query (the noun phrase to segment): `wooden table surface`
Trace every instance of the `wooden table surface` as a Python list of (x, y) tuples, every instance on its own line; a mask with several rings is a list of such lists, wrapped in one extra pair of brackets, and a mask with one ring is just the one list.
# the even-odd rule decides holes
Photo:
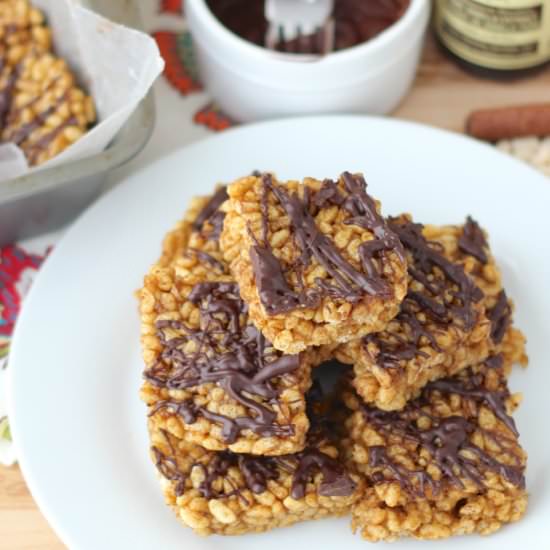
[[(471, 110), (491, 106), (550, 101), (550, 68), (529, 79), (507, 82), (498, 82), (476, 78), (464, 72), (445, 57), (434, 44), (433, 40), (430, 36), (427, 41), (421, 65), (412, 90), (394, 114), (398, 117), (421, 122), (462, 132), (465, 117)], [(0, 467), (0, 547), (11, 550), (56, 550), (64, 547), (47, 523), (36, 506), (17, 467), (6, 468)]]

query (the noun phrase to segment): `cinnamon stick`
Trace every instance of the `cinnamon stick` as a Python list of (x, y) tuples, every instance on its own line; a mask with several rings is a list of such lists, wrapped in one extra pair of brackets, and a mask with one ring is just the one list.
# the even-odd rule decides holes
[(550, 135), (550, 103), (543, 104), (531, 104), (519, 106), (478, 110), (471, 113), (466, 122), (466, 132), (470, 135), (479, 139), (494, 142), (505, 139), (527, 136), (545, 136)]

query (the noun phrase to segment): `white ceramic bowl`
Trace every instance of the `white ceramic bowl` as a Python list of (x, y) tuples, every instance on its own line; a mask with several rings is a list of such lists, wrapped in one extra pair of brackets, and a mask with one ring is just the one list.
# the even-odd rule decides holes
[(194, 40), (202, 81), (223, 111), (237, 120), (242, 122), (288, 115), (339, 112), (386, 114), (395, 108), (408, 90), (414, 78), (431, 9), (429, 0), (412, 0), (406, 12), (397, 22), (368, 42), (333, 53), (316, 61), (295, 60), (292, 55), (275, 53), (244, 40), (224, 27), (209, 10), (205, 0), (186, 0), (186, 14)]

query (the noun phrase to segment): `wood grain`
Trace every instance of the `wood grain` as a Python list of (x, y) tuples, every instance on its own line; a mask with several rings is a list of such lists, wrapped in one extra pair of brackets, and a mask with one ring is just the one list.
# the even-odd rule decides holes
[(57, 550), (65, 548), (51, 529), (35, 504), (26, 486), (18, 467), (5, 468), (0, 466), (0, 548), (8, 550)]
[(528, 78), (509, 81), (495, 81), (472, 76), (447, 59), (436, 44), (432, 36), (428, 36), (422, 61), (413, 88), (393, 114), (397, 117), (420, 122), (457, 131), (462, 132), (467, 115), (473, 110), (481, 108), (496, 107), (538, 102), (547, 102), (550, 85), (550, 68), (545, 68), (536, 75)]
[[(465, 119), (471, 110), (481, 108), (547, 101), (550, 87), (550, 69), (546, 69), (534, 77), (527, 79), (510, 82), (496, 82), (471, 76), (449, 61), (437, 47), (430, 35), (427, 41), (421, 64), (412, 90), (395, 112), (393, 116), (462, 132)], [(26, 487), (17, 467), (7, 469), (0, 467), (0, 547), (12, 550), (57, 550), (64, 547), (43, 518)]]

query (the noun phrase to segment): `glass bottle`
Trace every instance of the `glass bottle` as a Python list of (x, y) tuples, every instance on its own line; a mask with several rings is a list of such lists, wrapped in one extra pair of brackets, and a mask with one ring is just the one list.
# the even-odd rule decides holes
[(464, 67), (484, 76), (500, 77), (507, 76), (516, 77), (526, 75), (543, 66), (550, 60), (550, 0), (434, 0), (434, 25), (436, 36), (444, 48)]

